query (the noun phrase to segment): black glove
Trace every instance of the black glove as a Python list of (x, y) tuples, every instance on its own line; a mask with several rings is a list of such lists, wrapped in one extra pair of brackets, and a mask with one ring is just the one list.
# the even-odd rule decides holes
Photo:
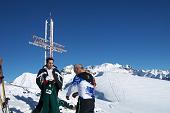
[(76, 92), (71, 95), (73, 96), (71, 97), (76, 98), (77, 95), (78, 97), (78, 92)]
[(69, 100), (69, 96), (66, 96), (66, 99)]
[(42, 77), (45, 79), (48, 75), (47, 74), (43, 74)]

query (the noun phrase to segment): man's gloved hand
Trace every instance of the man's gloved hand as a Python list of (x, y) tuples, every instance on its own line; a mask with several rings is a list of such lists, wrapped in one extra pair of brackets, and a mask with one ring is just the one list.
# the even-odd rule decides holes
[(47, 85), (48, 84), (48, 80), (44, 80), (43, 83), (43, 84)]
[(76, 92), (71, 95), (73, 96), (71, 97), (76, 98), (77, 95), (78, 97), (78, 92)]
[(69, 100), (69, 96), (66, 96), (66, 99)]

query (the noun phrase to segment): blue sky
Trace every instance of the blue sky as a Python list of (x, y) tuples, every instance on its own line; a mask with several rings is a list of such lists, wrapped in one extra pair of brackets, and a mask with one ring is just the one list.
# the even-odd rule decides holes
[(71, 64), (80, 63), (84, 64), (85, 66), (92, 65), (96, 65), (108, 62), (111, 63), (128, 64), (137, 69), (159, 69), (170, 70), (170, 2), (167, 0), (114, 0), (49, 0), (45, 1), (25, 0), (15, 0), (11, 1), (5, 0), (1, 0), (0, 7), (0, 55), (4, 60), (3, 68), (6, 81), (11, 81), (24, 72), (28, 72), (37, 73), (44, 63), (44, 50), (40, 48), (28, 44), (28, 42), (32, 40), (32, 35), (35, 34), (44, 38), (44, 22), (49, 16), (50, 11), (54, 19), (54, 41), (64, 45), (69, 52), (62, 54), (54, 53), (55, 63), (59, 69)]

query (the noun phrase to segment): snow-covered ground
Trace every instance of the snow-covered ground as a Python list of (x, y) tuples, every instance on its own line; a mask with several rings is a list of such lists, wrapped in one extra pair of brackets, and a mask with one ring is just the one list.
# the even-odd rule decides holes
[[(149, 78), (136, 76), (132, 75), (132, 73), (122, 68), (120, 68), (121, 66), (117, 64), (115, 65), (104, 64), (91, 68), (87, 68), (91, 71), (96, 73), (94, 75), (96, 79), (97, 84), (96, 91), (96, 103), (95, 112), (98, 113), (169, 113), (170, 101), (170, 81), (167, 81)], [(35, 82), (36, 74), (24, 73), (24, 74), (15, 79), (13, 83), (11, 84), (6, 83), (6, 93), (7, 97), (10, 97), (9, 106), (11, 110), (15, 113), (30, 113), (37, 103), (39, 99), (39, 93), (40, 91), (37, 86)], [(66, 100), (65, 97), (68, 86), (75, 74), (73, 73), (72, 66), (67, 66), (63, 72), (64, 77), (64, 81), (63, 90), (59, 92), (59, 97), (64, 100)], [(73, 113), (76, 111), (67, 109), (62, 109), (63, 113)], [(77, 99), (71, 98), (68, 102), (72, 104), (76, 104)]]

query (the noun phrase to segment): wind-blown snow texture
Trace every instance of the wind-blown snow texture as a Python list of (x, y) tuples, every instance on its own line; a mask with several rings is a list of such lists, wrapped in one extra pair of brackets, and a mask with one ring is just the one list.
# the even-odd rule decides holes
[[(161, 80), (169, 74), (169, 71), (151, 70), (152, 71), (136, 70), (129, 66), (124, 66), (117, 64), (113, 65), (113, 64), (106, 63), (101, 65), (95, 66), (88, 66), (87, 69), (94, 73), (94, 78), (95, 76), (97, 84), (96, 91), (96, 103), (95, 112), (100, 113), (169, 113), (170, 99), (170, 81)], [(27, 73), (23, 73), (22, 75), (15, 79), (13, 83), (11, 84), (6, 83), (6, 93), (7, 97), (10, 97), (9, 105), (11, 110), (15, 113), (30, 113), (37, 103), (39, 98), (39, 93), (40, 91), (37, 86), (35, 81), (36, 77), (36, 74)], [(65, 97), (68, 86), (72, 80), (75, 75), (73, 71), (73, 66), (71, 65), (66, 67), (61, 71), (64, 76), (64, 81), (63, 90), (59, 92), (59, 97), (64, 100), (66, 100)], [(61, 108), (63, 113), (73, 113), (76, 111), (63, 108)], [(71, 104), (76, 104), (77, 98), (71, 98), (68, 102)], [(133, 76), (137, 74), (139, 76)], [(153, 78), (147, 78), (151, 76)], [(139, 77), (144, 76), (146, 77)], [(157, 78), (159, 79), (152, 79)]]

